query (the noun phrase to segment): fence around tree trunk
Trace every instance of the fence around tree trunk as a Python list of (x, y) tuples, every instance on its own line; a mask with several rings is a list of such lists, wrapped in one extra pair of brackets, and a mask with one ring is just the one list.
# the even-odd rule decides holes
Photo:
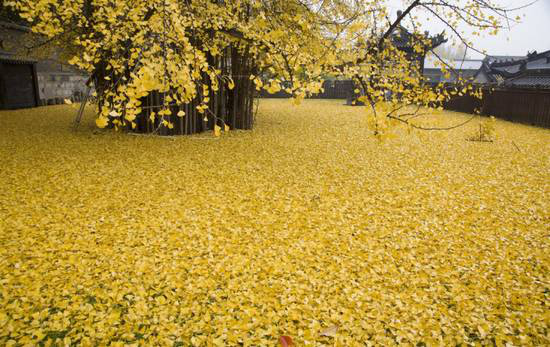
[[(198, 93), (200, 94), (202, 85), (210, 86), (209, 95), (199, 95), (188, 103), (176, 105), (166, 102), (165, 94), (153, 91), (141, 99), (140, 112), (135, 119), (133, 128), (129, 123), (124, 126), (126, 130), (141, 133), (152, 133), (165, 136), (194, 134), (214, 129), (216, 125), (223, 129), (227, 126), (232, 130), (252, 130), (254, 123), (254, 100), (256, 93), (255, 86), (250, 76), (258, 73), (250, 52), (240, 50), (234, 47), (227, 47), (221, 55), (217, 56), (207, 55), (209, 65), (219, 70), (217, 88), (213, 89), (214, 83), (207, 74), (202, 74), (202, 80), (197, 82)], [(107, 75), (106, 69), (100, 66), (93, 81), (97, 90), (105, 90), (114, 86), (103, 77)], [(205, 102), (209, 109), (202, 114), (196, 107), (201, 105), (201, 100)], [(170, 109), (172, 115), (157, 116), (160, 110)], [(229, 88), (229, 78), (234, 82), (234, 86)], [(177, 116), (180, 111), (184, 111), (185, 115), (181, 117)], [(100, 107), (105, 100), (99, 100), (98, 103)], [(112, 78), (108, 81), (117, 80), (117, 78)]]
[(550, 128), (550, 90), (536, 89), (496, 89), (494, 90), (484, 89), (483, 98), (484, 99), (480, 100), (470, 95), (458, 96), (453, 98), (444, 104), (444, 109), (467, 113), (475, 113), (478, 109), (482, 115), (493, 116), (500, 119), (548, 128)]

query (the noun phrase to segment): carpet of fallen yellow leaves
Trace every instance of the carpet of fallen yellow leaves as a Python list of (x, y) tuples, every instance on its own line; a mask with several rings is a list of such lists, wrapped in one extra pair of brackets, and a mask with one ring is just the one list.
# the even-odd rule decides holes
[[(69, 128), (76, 109), (64, 105), (0, 113), (0, 345), (62, 345), (275, 346), (280, 335), (291, 335), (296, 345), (322, 346), (407, 345), (549, 345), (550, 247), (550, 131), (501, 121), (496, 122), (497, 139), (493, 144), (465, 141), (479, 126), (477, 120), (453, 132), (415, 132), (380, 142), (368, 132), (363, 109), (343, 106), (341, 101), (306, 101), (298, 107), (285, 100), (262, 100), (256, 128), (253, 132), (232, 132), (217, 139), (210, 134), (171, 138), (129, 135), (93, 129), (92, 109), (86, 115), (86, 122), (75, 133)], [(453, 113), (438, 116), (434, 122), (450, 125), (463, 121), (467, 116)]]

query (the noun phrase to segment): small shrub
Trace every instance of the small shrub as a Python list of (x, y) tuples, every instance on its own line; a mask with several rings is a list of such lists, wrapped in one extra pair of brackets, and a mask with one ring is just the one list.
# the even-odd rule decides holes
[(479, 124), (479, 129), (474, 133), (468, 137), (468, 141), (489, 142), (493, 142), (496, 137), (495, 125), (496, 119), (492, 116), (488, 119), (481, 120)]

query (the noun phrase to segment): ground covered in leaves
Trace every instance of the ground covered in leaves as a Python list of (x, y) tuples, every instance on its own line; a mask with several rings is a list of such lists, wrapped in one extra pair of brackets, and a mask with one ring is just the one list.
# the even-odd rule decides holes
[[(295, 344), (351, 346), (404, 344), (421, 345), (490, 344), (549, 345), (550, 131), (501, 121), (496, 122), (497, 140), (491, 143), (465, 141), (479, 126), (476, 120), (455, 131), (406, 134), (381, 142), (370, 136), (362, 109), (343, 106), (341, 101), (307, 101), (297, 107), (285, 100), (262, 100), (256, 128), (253, 132), (232, 132), (217, 139), (209, 134), (175, 138), (138, 136), (94, 130), (91, 109), (77, 133), (68, 128), (76, 110), (65, 105), (0, 113), (0, 345), (34, 345), (38, 343), (98, 345), (275, 346), (280, 335), (292, 336)], [(452, 113), (438, 116), (442, 124), (462, 122), (466, 116)]]

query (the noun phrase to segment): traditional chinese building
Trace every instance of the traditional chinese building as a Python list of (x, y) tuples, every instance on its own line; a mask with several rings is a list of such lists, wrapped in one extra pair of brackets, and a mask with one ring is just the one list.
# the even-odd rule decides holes
[[(422, 74), (424, 70), (426, 57), (427, 53), (431, 51), (447, 41), (443, 33), (438, 34), (434, 36), (430, 36), (430, 32), (426, 31), (422, 34), (413, 33), (404, 27), (399, 25), (391, 36), (391, 41), (393, 45), (406, 54), (409, 61), (418, 65)], [(417, 53), (414, 47), (419, 44), (423, 47), (423, 53)], [(397, 15), (400, 17), (402, 13), (399, 11)]]
[[(460, 80), (466, 81), (470, 80), (474, 80), (480, 69), (484, 61), (480, 59), (443, 59), (443, 61), (435, 57), (431, 56), (426, 58), (424, 68), (423, 74), (427, 81), (432, 84), (445, 83), (454, 83)], [(445, 66), (447, 71), (446, 74), (443, 70), (443, 66)]]
[(18, 57), (0, 52), (0, 109), (14, 109), (34, 107), (38, 106), (40, 101), (39, 96), (37, 75), (36, 68), (36, 61), (27, 59), (18, 58)]
[(550, 89), (550, 51), (539, 53), (535, 51), (524, 57), (500, 57), (490, 56), (486, 57), (482, 66), (476, 76), (476, 82), (486, 84), (502, 87), (525, 89)]
[[(88, 77), (83, 73), (66, 64), (59, 62), (54, 56), (43, 59), (33, 59), (29, 55), (26, 48), (33, 35), (28, 27), (10, 22), (4, 21), (0, 18), (0, 60), (2, 72), (0, 76), (0, 100), (3, 100), (0, 108), (11, 108), (32, 107), (41, 105), (62, 103), (64, 99), (79, 99), (85, 91), (85, 83)], [(29, 102), (36, 99), (36, 102)]]
[[(475, 76), (475, 82), (481, 84), (490, 84), (502, 82), (505, 78), (504, 76), (509, 73), (517, 72), (519, 67), (518, 63), (526, 58), (526, 56), (502, 56), (488, 55), (482, 60), (482, 64)], [(494, 66), (495, 70), (491, 67)]]
[[(399, 25), (391, 34), (390, 38), (391, 44), (399, 50), (405, 53), (407, 60), (418, 67), (420, 74), (423, 74), (425, 66), (426, 55), (431, 51), (447, 41), (443, 33), (438, 34), (434, 36), (430, 36), (430, 32), (426, 31), (422, 34), (410, 32), (405, 26)], [(347, 104), (350, 105), (359, 105), (363, 104), (356, 100), (357, 96), (352, 90), (348, 93)], [(420, 54), (415, 48), (418, 44), (423, 48)], [(396, 16), (400, 17), (403, 13), (399, 10)]]

